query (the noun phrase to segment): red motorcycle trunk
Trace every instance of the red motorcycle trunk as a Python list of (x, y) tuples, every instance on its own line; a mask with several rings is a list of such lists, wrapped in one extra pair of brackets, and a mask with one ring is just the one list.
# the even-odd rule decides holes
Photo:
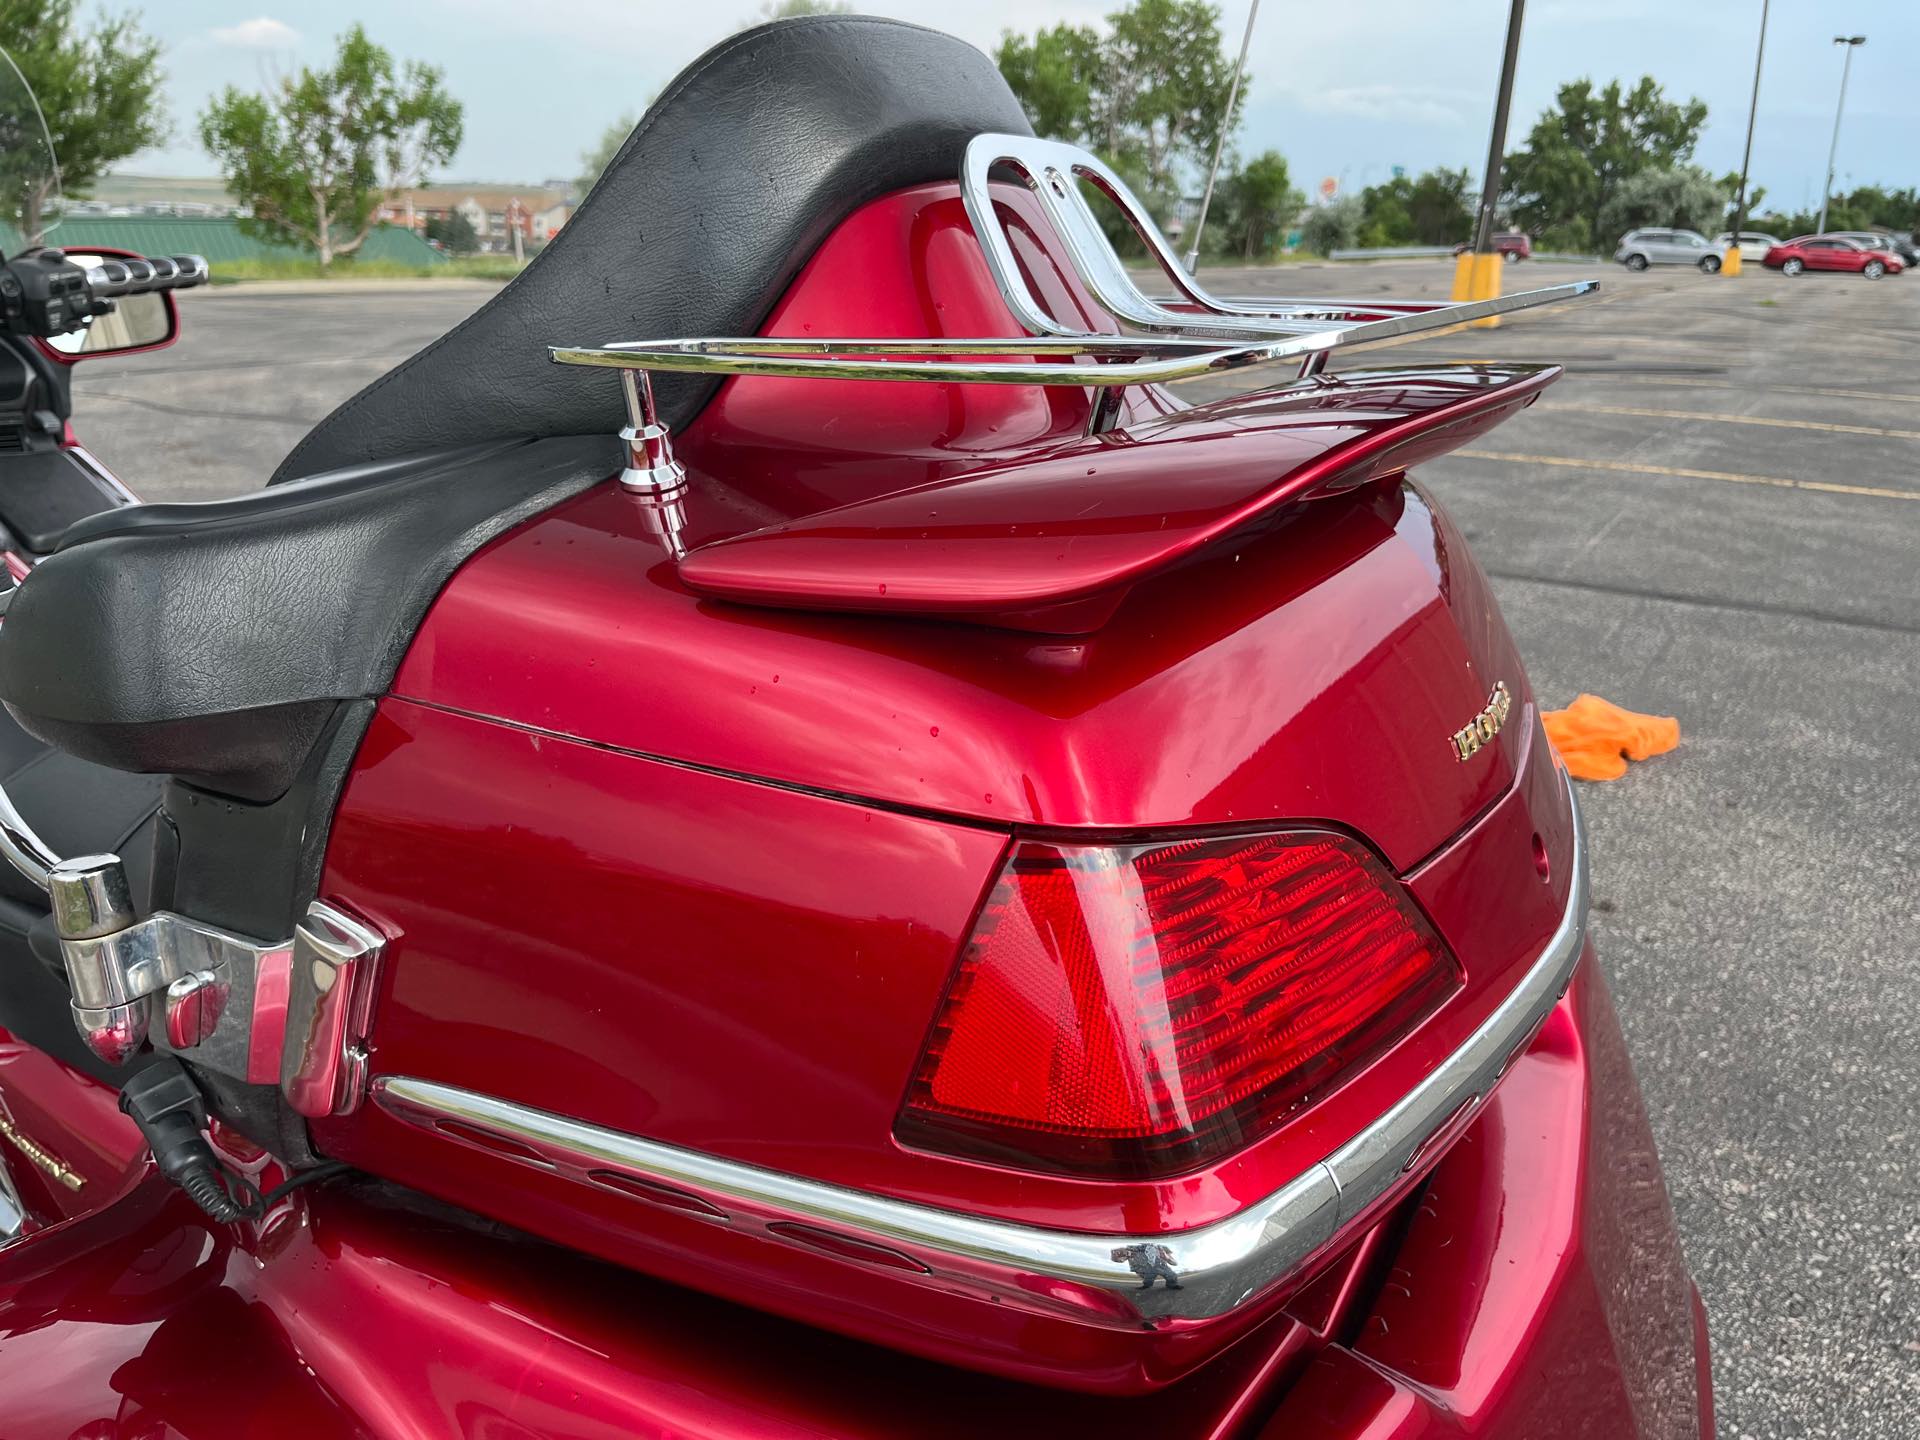
[[(334, 826), (322, 891), (389, 932), (371, 1058), (379, 1104), (314, 1127), (325, 1152), (485, 1214), (687, 1285), (942, 1360), (1081, 1389), (1149, 1390), (1191, 1372), (1269, 1317), (1375, 1217), (1347, 1214), (1310, 1263), (1214, 1313), (1151, 1318), (1071, 1284), (996, 1288), (872, 1237), (764, 1212), (744, 1221), (699, 1188), (563, 1164), (501, 1128), (423, 1109), (417, 1081), (733, 1165), (974, 1220), (1098, 1237), (1173, 1235), (1246, 1213), (1359, 1135), (1485, 1023), (1562, 923), (1571, 899), (1572, 820), (1511, 641), (1458, 533), (1399, 469), (1526, 404), (1552, 371), (1362, 371), (1194, 410), (1166, 392), (1133, 392), (1117, 432), (1088, 437), (1086, 395), (1035, 388), (732, 380), (679, 442), (691, 475), (686, 574), (661, 553), (633, 499), (607, 485), (497, 541), (460, 572), (437, 602), (367, 736)], [(1229, 1154), (1163, 1178), (1093, 1179), (935, 1153), (897, 1139), (896, 1118), (976, 913), (1015, 836), (1079, 845), (1280, 828), (1351, 835), (1400, 878), (1461, 969), (1453, 994), (1388, 1049)], [(773, 314), (769, 334), (1014, 334), (951, 186), (927, 186), (869, 204), (832, 235)], [(963, 624), (912, 581), (847, 613), (788, 552), (804, 525), (870, 567), (873, 543), (910, 564), (900, 521), (834, 521), (878, 495), (1028, 467), (1048, 472), (1008, 539), (1026, 557), (999, 567), (990, 537), (959, 527), (980, 574)], [(1034, 607), (1034, 539), (1074, 550), (1095, 511), (1108, 549), (1042, 598), (1069, 602), (1061, 634)], [(1060, 308), (1095, 309), (1046, 257), (1044, 224), (1021, 191), (1005, 190), (1036, 286)], [(1455, 738), (1502, 686), (1512, 705), (1503, 733), (1463, 762)], [(701, 559), (749, 546), (759, 558), (728, 573), (761, 604), (718, 601)], [(1153, 505), (1189, 533), (1174, 545), (1139, 525)]]
[[(473, 1433), (691, 1435), (1087, 1434), (1119, 1427), (1187, 1437), (1595, 1436), (1711, 1433), (1703, 1330), (1616, 1025), (1592, 953), (1578, 950), (1578, 829), (1505, 626), (1456, 529), (1403, 471), (1527, 404), (1553, 371), (1464, 367), (1350, 372), (1196, 407), (1165, 391), (1127, 391), (1117, 428), (1089, 435), (1091, 396), (1061, 389), (743, 380), (727, 383), (679, 443), (692, 475), (685, 566), (664, 557), (645, 511), (610, 482), (504, 537), (463, 568), (439, 598), (364, 741), (333, 826), (321, 892), (387, 933), (370, 1043), (373, 1103), (311, 1126), (317, 1147), (375, 1178), (297, 1192), (261, 1221), (212, 1227), (146, 1169), (110, 1091), (0, 1033), (1, 1152), (38, 1227), (0, 1257), (0, 1406), (9, 1436)], [(1369, 858), (1452, 968), (1442, 998), (1390, 1042), (1221, 1154), (1123, 1178), (914, 1144), (901, 1115), (1008, 856), (1224, 843), (1310, 831)], [(1067, 1280), (1021, 1286), (898, 1237), (730, 1200), (702, 1174), (939, 1217), (951, 1235), (985, 1226), (1146, 1251), (1239, 1222), (1357, 1143), (1473, 1041), (1568, 934), (1570, 990), (1366, 1203), (1348, 1206), (1298, 1261), (1216, 1307), (1180, 1308), (1205, 1282), (1147, 1260), (1141, 1295)], [(765, 327), (772, 334), (1015, 335), (950, 186), (879, 199), (839, 227)], [(1060, 314), (1101, 317), (1059, 265), (1027, 196), (1002, 192), (1028, 282)], [(672, 1182), (616, 1162), (644, 1151), (679, 1165)], [(461, 1120), (440, 1098), (484, 1100)]]

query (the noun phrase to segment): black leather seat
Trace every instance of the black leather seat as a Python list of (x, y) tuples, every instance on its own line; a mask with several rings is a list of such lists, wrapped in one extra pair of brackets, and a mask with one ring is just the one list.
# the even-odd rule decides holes
[[(340, 407), (291, 452), (264, 492), (208, 505), (135, 507), (82, 521), (22, 585), (0, 630), (0, 698), (27, 731), (101, 767), (172, 774), (217, 794), (262, 803), (286, 793), (340, 706), (383, 694), (433, 596), (458, 566), (489, 538), (613, 474), (622, 409), (614, 375), (551, 365), (546, 346), (627, 338), (751, 333), (829, 230), (864, 201), (912, 184), (957, 176), (966, 142), (980, 131), (1026, 131), (1022, 112), (988, 59), (965, 43), (923, 28), (865, 17), (817, 17), (767, 25), (729, 39), (690, 66), (649, 110), (569, 225), (510, 285), (468, 320)], [(714, 383), (685, 376), (658, 386), (664, 416), (685, 425), (711, 394)]]

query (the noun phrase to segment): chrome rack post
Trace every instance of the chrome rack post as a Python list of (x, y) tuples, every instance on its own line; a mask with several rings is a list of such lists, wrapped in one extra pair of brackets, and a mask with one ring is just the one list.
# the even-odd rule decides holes
[(620, 374), (629, 423), (618, 433), (628, 448), (628, 461), (619, 478), (623, 487), (641, 501), (643, 519), (672, 559), (684, 558), (686, 550), (682, 536), (686, 525), (684, 502), (687, 486), (686, 471), (672, 453), (669, 427), (659, 420), (650, 377), (645, 370), (625, 369)]

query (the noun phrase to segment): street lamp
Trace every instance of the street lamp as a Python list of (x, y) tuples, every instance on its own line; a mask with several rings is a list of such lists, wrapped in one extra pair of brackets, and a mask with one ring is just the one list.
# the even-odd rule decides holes
[(1865, 35), (1833, 37), (1833, 43), (1846, 47), (1842, 78), (1831, 145), (1822, 205), (1816, 233), (1825, 233), (1829, 204), (1834, 182), (1838, 140), (1853, 49), (1867, 42)]
[[(1503, 159), (1516, 66), (1524, 16), (1524, 0), (1511, 0), (1503, 61), (1495, 107), (1482, 195), (1469, 248), (1458, 257), (1452, 292), (1455, 302), (1496, 298), (1501, 288), (1501, 262), (1492, 247), (1492, 230), (1500, 188)], [(1471, 322), (1475, 328), (1493, 328), (1500, 323), (1498, 315)]]
[(1742, 258), (1739, 247), (1747, 216), (1747, 193), (1753, 137), (1757, 114), (1757, 107), (1769, 10), (1769, 0), (1763, 0), (1760, 32), (1750, 110), (1731, 237), (1722, 265), (1722, 275), (1737, 276), (1741, 273)]
[(1201, 203), (1192, 234), (1192, 243), (1184, 258), (1185, 267), (1190, 274), (1196, 274), (1202, 235), (1207, 219), (1222, 154), (1228, 133), (1232, 127), (1234, 110), (1259, 6), (1260, 0), (1251, 0), (1241, 50), (1233, 74), (1228, 94), (1226, 111), (1213, 154)]

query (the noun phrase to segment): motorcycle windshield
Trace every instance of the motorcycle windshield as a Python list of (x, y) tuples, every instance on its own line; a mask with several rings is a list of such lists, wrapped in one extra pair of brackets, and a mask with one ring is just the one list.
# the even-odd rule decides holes
[(57, 227), (62, 209), (60, 176), (47, 126), (31, 86), (10, 55), (0, 48), (0, 254), (10, 254), (45, 243), (45, 237)]

